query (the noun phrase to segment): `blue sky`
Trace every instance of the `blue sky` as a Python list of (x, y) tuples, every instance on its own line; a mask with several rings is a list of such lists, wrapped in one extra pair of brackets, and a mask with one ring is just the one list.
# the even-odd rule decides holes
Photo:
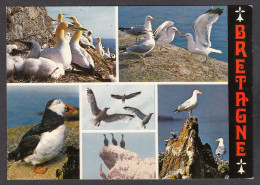
[(46, 6), (47, 9), (51, 18), (57, 20), (57, 17), (59, 13), (67, 14), (63, 17), (63, 21), (71, 21), (68, 19), (64, 17), (68, 17), (75, 16), (82, 25), (85, 28), (93, 31), (93, 36), (96, 37), (115, 39), (116, 30), (115, 23), (115, 7), (111, 6)]
[[(91, 88), (96, 98), (97, 104), (100, 109), (104, 109), (106, 107), (110, 107), (107, 113), (110, 114), (118, 113), (131, 114), (122, 108), (125, 106), (135, 107), (139, 109), (145, 114), (154, 113), (154, 85), (98, 85), (89, 85), (83, 86), (82, 91), (82, 104), (83, 110), (81, 111), (85, 114), (82, 114), (82, 126), (83, 130), (125, 130), (123, 129), (132, 130), (139, 130), (141, 129), (137, 123), (141, 121), (137, 117), (126, 123), (121, 123), (119, 122), (115, 123), (105, 124), (99, 127), (94, 127), (89, 121), (92, 117), (92, 113), (90, 107), (90, 105), (87, 100), (87, 88)], [(122, 105), (121, 101), (113, 98), (111, 98), (111, 94), (117, 94), (119, 95), (132, 93), (142, 91), (140, 95), (126, 101), (126, 103)], [(155, 128), (155, 116), (153, 115), (150, 120), (146, 126), (146, 130), (153, 129)]]

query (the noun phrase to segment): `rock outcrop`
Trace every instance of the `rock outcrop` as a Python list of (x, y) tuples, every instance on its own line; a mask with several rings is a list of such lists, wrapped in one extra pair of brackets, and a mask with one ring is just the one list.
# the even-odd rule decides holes
[(113, 146), (109, 145), (111, 146), (105, 147), (100, 151), (100, 156), (109, 170), (109, 173), (105, 176), (107, 176), (107, 179), (155, 179), (156, 177), (156, 168), (155, 159), (153, 158), (146, 158), (143, 162), (140, 158), (136, 153), (129, 151), (119, 147), (120, 146)]
[(179, 137), (169, 140), (166, 144), (165, 152), (159, 154), (159, 177), (162, 179), (183, 179), (206, 178), (227, 178), (229, 171), (229, 165), (228, 161), (224, 161), (213, 157), (211, 146), (208, 143), (202, 144), (201, 140), (199, 136), (199, 128), (198, 121), (196, 117), (192, 117), (187, 119), (183, 126)]

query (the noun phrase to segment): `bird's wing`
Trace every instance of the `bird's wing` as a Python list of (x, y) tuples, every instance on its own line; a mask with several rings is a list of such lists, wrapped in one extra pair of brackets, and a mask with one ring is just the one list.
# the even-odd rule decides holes
[(178, 106), (178, 110), (184, 110), (185, 109), (191, 105), (191, 100), (189, 99), (185, 101), (185, 102)]
[(146, 115), (144, 114), (138, 109), (131, 107), (124, 107), (125, 110), (129, 111), (134, 114), (139, 118), (142, 120), (143, 120)]
[(136, 36), (145, 34), (145, 32), (146, 34), (148, 30), (143, 27), (145, 26), (141, 25), (136, 25), (138, 26), (131, 27), (131, 29), (125, 31), (128, 33), (132, 34)]
[(226, 154), (226, 150), (225, 146), (218, 146), (218, 149), (217, 147), (216, 152), (217, 156), (218, 154), (222, 155)]
[(173, 23), (175, 22), (170, 21), (166, 21), (162, 23), (154, 32), (155, 39), (158, 38), (158, 37), (163, 29), (164, 30), (166, 31), (167, 28), (175, 24)]
[(134, 115), (126, 114), (113, 114), (109, 115), (106, 115), (105, 119), (102, 121), (109, 123), (118, 121), (127, 122), (131, 120), (133, 117), (134, 119)]
[(210, 37), (211, 33), (212, 25), (217, 21), (219, 17), (223, 12), (223, 10), (219, 8), (215, 9), (211, 9), (209, 10), (205, 13), (198, 17), (195, 21), (192, 26), (195, 36), (195, 41), (197, 45), (204, 48), (208, 48), (211, 47)]
[(122, 99), (123, 96), (119, 95), (117, 95), (111, 94), (111, 97), (117, 99)]
[(129, 99), (137, 96), (141, 94), (141, 91), (133, 93), (132, 93), (128, 95), (125, 96), (126, 99)]
[(151, 50), (151, 49), (155, 46), (149, 43), (145, 41), (148, 41), (145, 39), (143, 40), (142, 40), (129, 47), (128, 47), (125, 49), (129, 52), (144, 53), (145, 53)]
[(89, 102), (91, 106), (91, 110), (93, 115), (97, 115), (100, 111), (100, 110), (97, 105), (96, 101), (95, 96), (92, 90), (88, 88), (87, 90), (88, 102)]

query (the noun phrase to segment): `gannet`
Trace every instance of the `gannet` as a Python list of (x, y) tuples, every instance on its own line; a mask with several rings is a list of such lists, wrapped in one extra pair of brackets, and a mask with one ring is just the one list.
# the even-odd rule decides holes
[(100, 164), (100, 169), (99, 173), (101, 178), (104, 180), (108, 179), (107, 178), (105, 174), (102, 170), (102, 164)]
[[(155, 42), (154, 37), (152, 32), (147, 32), (146, 34), (146, 38), (142, 39), (134, 44), (134, 45), (131, 46), (126, 48), (126, 52), (124, 53), (133, 53), (138, 54), (141, 59), (144, 60), (145, 55), (151, 51), (152, 51), (152, 50), (155, 46)], [(145, 62), (144, 64), (146, 64)], [(141, 56), (142, 55), (144, 56)]]
[(125, 94), (121, 95), (117, 95), (111, 94), (111, 97), (116, 99), (120, 99), (124, 105), (125, 101), (126, 103), (126, 99), (130, 99), (137, 96), (141, 94), (141, 91), (133, 93), (127, 95)]
[(134, 36), (138, 38), (138, 37), (142, 37), (143, 36), (148, 32), (152, 32), (152, 26), (151, 21), (155, 21), (156, 23), (156, 21), (152, 16), (148, 15), (145, 17), (145, 21), (144, 25), (139, 25), (131, 27), (119, 27), (119, 30), (123, 32)]
[(58, 28), (59, 23), (61, 23), (63, 18), (64, 14), (60, 13), (58, 15), (58, 20), (57, 21), (55, 20), (52, 21), (52, 34), (54, 35), (56, 32), (57, 26)]
[(96, 50), (100, 55), (102, 58), (104, 56), (104, 52), (103, 47), (101, 42), (101, 38), (99, 37), (98, 36), (97, 41), (95, 48)]
[(108, 59), (111, 58), (111, 54), (109, 50), (109, 46), (107, 46), (107, 50), (104, 54), (104, 59)]
[(85, 35), (84, 35), (88, 40), (90, 43), (91, 44), (93, 45), (93, 40), (92, 36), (93, 32), (92, 30), (88, 30), (87, 34)]
[(216, 153), (216, 154), (219, 158), (221, 155), (223, 161), (223, 155), (226, 154), (226, 149), (223, 142), (224, 142), (223, 138), (220, 138), (215, 141), (219, 141), (219, 143), (215, 153)]
[(20, 56), (17, 55), (27, 53), (26, 51), (20, 50), (17, 49), (17, 45), (6, 45), (6, 68), (7, 74), (11, 74), (10, 73), (15, 71), (18, 72), (23, 70), (24, 60), (25, 59)]
[(163, 44), (164, 45), (166, 45), (170, 43), (174, 40), (175, 34), (176, 33), (180, 34), (180, 33), (176, 27), (170, 27), (175, 24), (171, 21), (166, 21), (163, 23), (155, 30), (154, 35), (155, 43), (156, 45), (160, 45), (162, 49)]
[(176, 112), (189, 111), (189, 118), (192, 114), (192, 110), (197, 107), (198, 104), (197, 99), (197, 94), (201, 94), (203, 93), (198, 90), (194, 90), (191, 98), (185, 101), (185, 102), (178, 106), (179, 107), (175, 110), (173, 111)]
[(52, 48), (46, 48), (41, 51), (40, 56), (41, 57), (50, 59), (54, 61), (63, 65), (64, 70), (68, 69), (70, 66), (72, 60), (72, 56), (70, 48), (69, 41), (65, 39), (64, 34), (65, 32), (70, 31), (82, 30), (86, 30), (86, 29), (78, 27), (70, 23), (66, 22), (61, 22), (58, 26), (56, 30), (56, 32), (57, 46), (56, 46)]
[(104, 135), (104, 146), (108, 146), (109, 142), (107, 138), (106, 139), (106, 134), (102, 134)]
[(125, 149), (125, 145), (124, 136), (122, 133), (122, 138), (120, 143), (120, 147)]
[(99, 109), (97, 105), (95, 97), (93, 92), (91, 89), (87, 89), (88, 102), (90, 103), (92, 113), (94, 118), (90, 119), (91, 124), (92, 124), (99, 127), (101, 123), (102, 122), (107, 123), (111, 123), (120, 121), (125, 122), (130, 121), (135, 116), (128, 114), (119, 114), (119, 113), (108, 115), (107, 112), (109, 108), (107, 108), (107, 107), (102, 110)]
[(34, 40), (30, 40), (29, 42), (25, 41), (18, 41), (20, 42), (27, 46), (30, 51), (29, 56), (28, 54), (27, 58), (39, 58), (41, 50), (42, 50), (40, 45)]
[(95, 49), (95, 45), (94, 47), (93, 42), (92, 35), (91, 37), (92, 32), (90, 29), (87, 33), (83, 33), (81, 39), (80, 37), (80, 42), (83, 42), (81, 43), (92, 48), (93, 49)]
[(114, 139), (114, 134), (113, 133), (109, 133), (112, 135), (112, 142), (114, 146), (117, 146), (117, 142), (115, 138)]
[[(80, 30), (76, 30), (74, 34), (70, 41), (70, 45), (72, 56), (72, 66), (77, 68), (77, 66), (80, 66), (80, 68), (87, 69), (89, 69), (94, 70), (95, 64), (94, 66), (94, 62), (90, 54), (84, 49), (79, 45), (79, 40), (82, 34), (82, 31)], [(81, 27), (83, 26), (77, 21), (77, 20), (74, 16), (73, 19), (73, 20), (76, 26)]]
[(195, 41), (193, 38), (192, 34), (188, 33), (184, 34), (186, 35), (181, 36), (181, 38), (186, 38), (188, 41), (188, 50), (192, 53), (200, 54), (205, 55), (208, 59), (208, 55), (213, 52), (218, 53), (223, 53), (219, 50), (218, 50), (211, 48), (211, 43), (210, 38), (212, 26), (218, 19), (221, 14), (223, 13), (223, 9), (218, 8), (214, 9), (212, 8), (197, 18), (193, 24), (192, 28), (195, 35)]
[(153, 114), (154, 113), (150, 113), (147, 115), (143, 114), (139, 109), (132, 107), (124, 107), (125, 110), (129, 111), (134, 114), (140, 119), (141, 119), (141, 122), (139, 123), (140, 127), (145, 129), (146, 128), (146, 124), (150, 121), (151, 117)]
[(41, 164), (47, 161), (49, 161), (56, 157), (61, 151), (63, 147), (66, 133), (66, 127), (64, 123), (65, 115), (70, 113), (74, 111), (72, 107), (68, 105), (63, 103), (60, 99), (53, 99), (48, 102), (45, 109), (41, 123), (38, 124), (30, 129), (22, 138), (19, 144), (16, 149), (8, 154), (8, 160), (14, 160), (16, 161), (21, 160), (25, 162), (33, 165), (34, 172), (39, 174), (45, 173), (47, 169), (43, 167), (36, 168), (36, 165)]

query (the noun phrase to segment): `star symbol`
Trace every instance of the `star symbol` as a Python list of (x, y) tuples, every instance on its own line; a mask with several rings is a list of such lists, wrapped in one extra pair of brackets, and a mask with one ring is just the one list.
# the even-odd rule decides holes
[(243, 165), (246, 165), (248, 163), (243, 162), (241, 158), (240, 160), (241, 161), (235, 164), (240, 165), (240, 168), (238, 172), (239, 173), (242, 175), (244, 172), (245, 174), (244, 168), (243, 170)]
[(239, 14), (238, 19), (237, 17), (237, 21), (241, 22), (245, 20), (242, 18), (242, 13), (245, 13), (245, 10), (242, 10), (240, 6), (239, 5), (239, 9), (235, 11), (235, 12)]

